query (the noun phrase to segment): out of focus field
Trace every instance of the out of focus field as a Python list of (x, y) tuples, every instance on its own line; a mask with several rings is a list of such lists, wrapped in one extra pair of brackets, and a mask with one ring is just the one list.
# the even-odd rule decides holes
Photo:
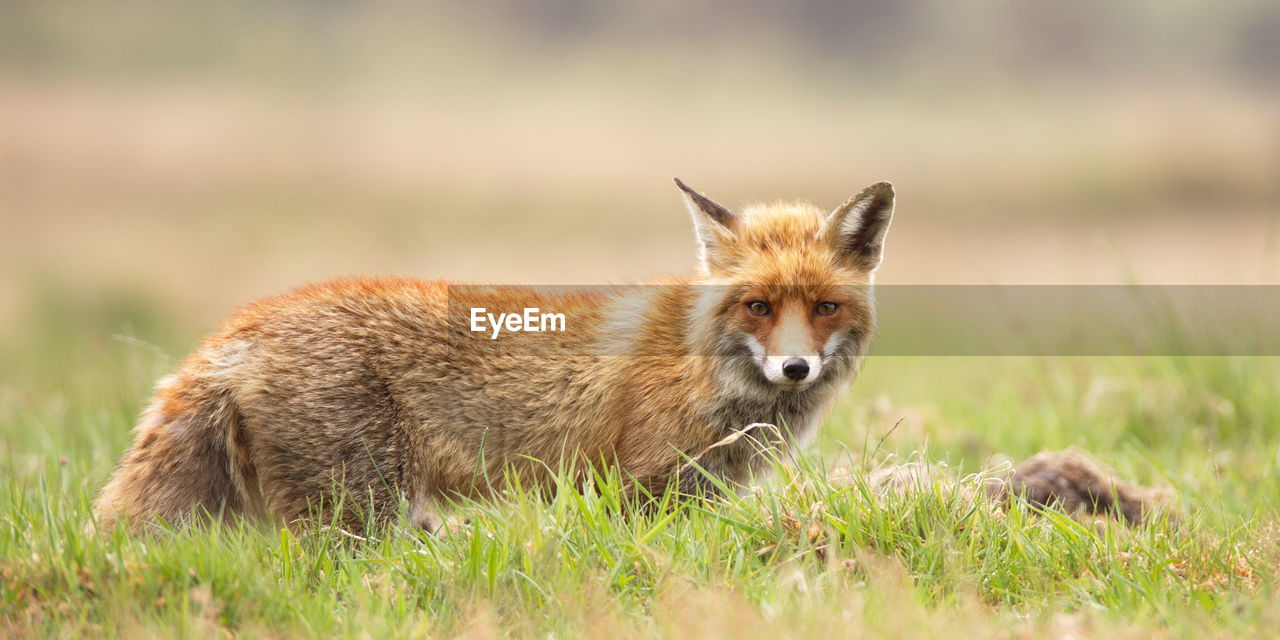
[(326, 3), (133, 3), (108, 10), (94, 3), (13, 1), (0, 14), (0, 617), (5, 635), (334, 635), (471, 635), (924, 636), (1250, 635), (1280, 628), (1276, 565), (1280, 559), (1280, 365), (1274, 358), (874, 357), (826, 426), (815, 457), (832, 465), (913, 454), (968, 472), (1051, 448), (1081, 445), (1134, 481), (1171, 488), (1191, 524), (1097, 533), (1061, 518), (959, 509), (940, 492), (883, 504), (812, 469), (747, 500), (690, 509), (669, 521), (563, 497), (549, 504), (521, 495), (498, 507), (465, 506), (470, 528), (443, 541), (402, 532), (364, 543), (251, 529), (176, 535), (150, 541), (82, 538), (88, 503), (109, 472), (152, 385), (236, 304), (311, 280), (357, 273), (549, 284), (620, 282), (693, 268), (693, 239), (671, 175), (732, 206), (758, 199), (803, 198), (830, 207), (873, 180), (893, 180), (900, 199), (880, 282), (896, 284), (1275, 284), (1280, 275), (1280, 10), (1267, 3), (1075, 3), (1070, 7), (980, 3), (654, 3), (634, 8), (571, 2), (408, 5)]

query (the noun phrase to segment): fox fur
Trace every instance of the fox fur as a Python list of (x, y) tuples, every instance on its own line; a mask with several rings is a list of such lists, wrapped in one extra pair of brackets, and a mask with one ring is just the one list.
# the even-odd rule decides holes
[[(657, 491), (675, 481), (683, 491), (707, 490), (706, 473), (739, 487), (763, 466), (760, 440), (791, 446), (812, 436), (830, 406), (855, 376), (875, 330), (873, 283), (893, 209), (894, 192), (888, 182), (872, 185), (828, 214), (808, 204), (755, 205), (735, 213), (677, 181), (693, 219), (702, 261), (698, 274), (645, 287), (622, 287), (558, 294), (525, 287), (454, 287), (445, 282), (392, 278), (335, 280), (260, 300), (238, 310), (169, 376), (161, 380), (130, 447), (94, 505), (98, 528), (140, 530), (159, 520), (177, 526), (199, 518), (266, 517), (291, 526), (327, 514), (354, 528), (395, 518), (402, 503), (415, 525), (438, 527), (441, 506), (455, 496), (484, 497), (497, 489), (493, 479), (515, 470), (524, 482), (547, 483), (551, 470), (574, 464), (611, 464), (637, 486)], [(450, 308), (554, 309), (568, 317), (574, 332), (505, 335), (502, 340), (478, 339), (450, 316)], [(726, 436), (760, 423), (778, 426), (771, 436), (759, 430), (723, 447)], [(693, 456), (705, 473), (682, 471)], [(341, 514), (323, 509), (342, 502)]]

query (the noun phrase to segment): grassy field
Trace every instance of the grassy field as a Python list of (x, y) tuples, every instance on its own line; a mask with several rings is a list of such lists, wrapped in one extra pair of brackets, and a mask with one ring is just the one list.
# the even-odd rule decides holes
[[(258, 525), (184, 531), (143, 539), (83, 536), (90, 502), (122, 448), (152, 380), (170, 369), (197, 332), (174, 329), (174, 317), (144, 299), (121, 298), (98, 308), (81, 308), (52, 294), (0, 356), (7, 378), (0, 392), (0, 615), (6, 637), (47, 636), (258, 636), (623, 637), (665, 635), (687, 637), (904, 637), (1259, 636), (1280, 629), (1280, 574), (1280, 395), (1274, 385), (1280, 362), (1273, 358), (875, 357), (827, 423), (816, 450), (782, 466), (778, 475), (741, 500), (677, 505), (643, 514), (618, 499), (617, 478), (600, 478), (596, 493), (562, 492), (549, 502), (515, 489), (493, 504), (459, 504), (460, 523), (440, 538), (397, 527), (360, 540), (328, 527), (297, 534)], [(906, 457), (944, 463), (956, 479), (1048, 448), (1087, 448), (1127, 479), (1171, 490), (1183, 524), (1085, 526), (1061, 512), (1001, 508), (935, 484), (905, 493), (879, 493), (867, 484), (867, 468)]]

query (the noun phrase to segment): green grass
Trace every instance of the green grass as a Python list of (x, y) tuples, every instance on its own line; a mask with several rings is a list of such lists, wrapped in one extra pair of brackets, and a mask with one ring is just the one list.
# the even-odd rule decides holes
[[(825, 636), (978, 637), (1275, 635), (1280, 623), (1276, 592), (1280, 549), (1280, 361), (1270, 358), (874, 358), (829, 419), (815, 450), (781, 467), (777, 476), (744, 498), (639, 511), (625, 503), (616, 477), (598, 478), (591, 492), (562, 491), (547, 500), (515, 487), (494, 502), (459, 504), (450, 534), (438, 538), (395, 526), (362, 541), (331, 527), (292, 533), (257, 524), (194, 529), (144, 538), (83, 536), (90, 502), (112, 467), (154, 379), (168, 371), (199, 334), (198, 328), (171, 328), (170, 315), (140, 299), (123, 296), (104, 306), (83, 306), (55, 296), (36, 306), (28, 325), (0, 344), (0, 625), (5, 636), (389, 636), (558, 637), (573, 636), (820, 637)], [(866, 467), (892, 457), (944, 462), (958, 478), (999, 462), (1072, 445), (1086, 448), (1129, 480), (1174, 489), (1185, 525), (1087, 527), (1061, 513), (999, 507), (935, 485), (904, 494), (879, 494), (866, 482)]]

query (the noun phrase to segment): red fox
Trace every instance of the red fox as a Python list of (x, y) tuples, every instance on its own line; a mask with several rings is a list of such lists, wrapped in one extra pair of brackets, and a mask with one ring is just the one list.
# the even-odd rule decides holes
[[(701, 267), (695, 276), (646, 285), (554, 294), (528, 287), (462, 286), (407, 279), (342, 279), (263, 299), (240, 309), (184, 361), (176, 373), (161, 380), (127, 451), (94, 506), (99, 529), (121, 525), (135, 532), (160, 521), (177, 526), (198, 518), (267, 517), (292, 526), (326, 514), (355, 529), (394, 519), (406, 503), (410, 522), (431, 529), (439, 526), (441, 505), (458, 496), (482, 498), (495, 489), (489, 480), (516, 470), (523, 481), (548, 483), (550, 470), (579, 462), (610, 465), (637, 487), (658, 491), (676, 481), (681, 491), (708, 490), (713, 484), (739, 487), (765, 465), (757, 438), (726, 438), (758, 424), (776, 425), (777, 444), (793, 445), (812, 436), (829, 408), (855, 377), (875, 330), (873, 283), (892, 216), (894, 193), (890, 183), (875, 183), (827, 214), (807, 204), (755, 205), (736, 213), (676, 180), (694, 222)], [(342, 500), (342, 513), (323, 510)], [(695, 456), (700, 470), (685, 472)]]

